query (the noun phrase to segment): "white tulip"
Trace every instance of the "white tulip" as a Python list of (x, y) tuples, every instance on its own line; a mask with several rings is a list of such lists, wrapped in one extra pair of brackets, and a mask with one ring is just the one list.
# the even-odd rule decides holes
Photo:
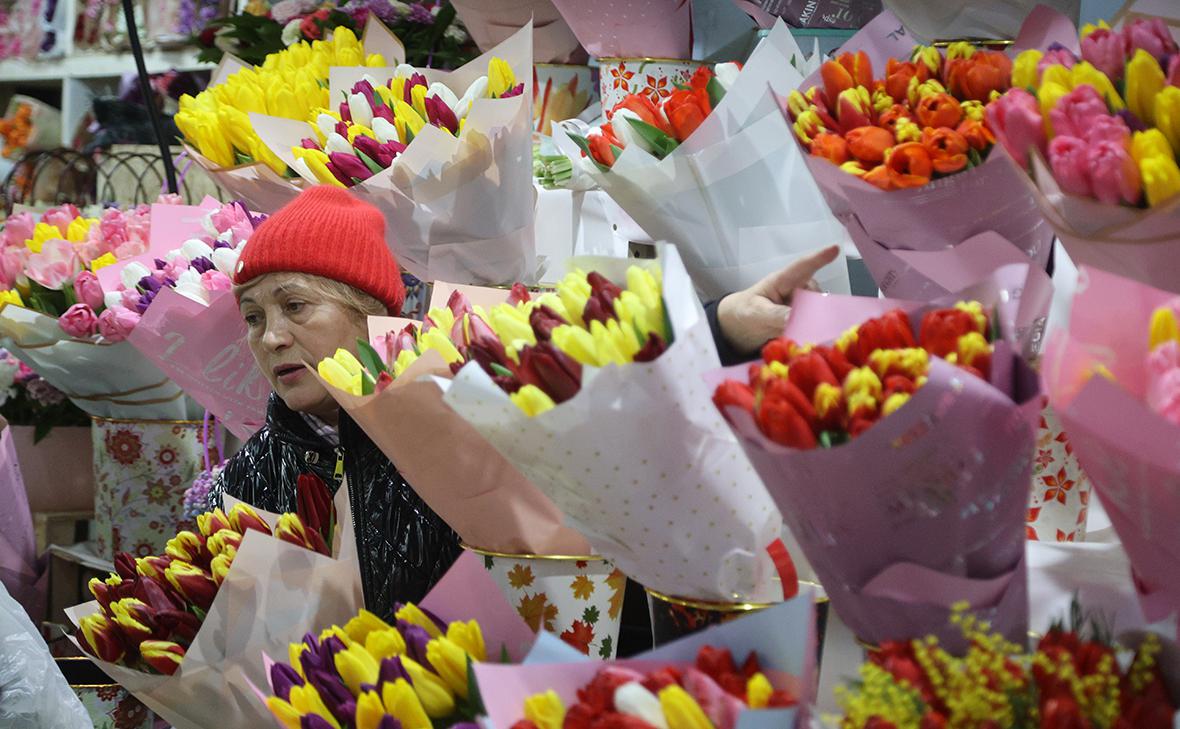
[(400, 141), (396, 128), (392, 123), (381, 117), (375, 117), (372, 121), (372, 126), (371, 128), (379, 142), (384, 143), (392, 141)]
[(314, 173), (307, 164), (306, 161), (300, 158), (295, 158), (292, 162), (291, 166), (302, 178), (310, 182), (316, 183), (318, 180)]
[(326, 138), (336, 130), (337, 119), (326, 113), (320, 113), (316, 119), (316, 125), (322, 136)]
[(134, 289), (142, 278), (147, 277), (151, 275), (151, 270), (139, 262), (131, 262), (121, 271), (121, 280), (125, 288), (130, 289)]
[(369, 127), (373, 118), (373, 112), (365, 96), (359, 93), (354, 93), (348, 95), (348, 101), (349, 109), (353, 123)]
[(457, 118), (462, 119), (468, 115), (475, 100), (487, 96), (488, 80), (486, 76), (481, 76), (472, 83), (453, 109)]
[(629, 109), (623, 108), (615, 111), (611, 122), (611, 126), (615, 136), (622, 142), (624, 147), (636, 146), (650, 153), (654, 153), (654, 147), (647, 142), (633, 126), (629, 119), (642, 120), (640, 116)]
[(645, 688), (638, 681), (631, 681), (620, 686), (616, 689), (613, 698), (616, 709), (621, 713), (637, 717), (658, 729), (668, 729), (668, 725), (663, 713), (659, 698)]
[(329, 155), (334, 152), (339, 152), (355, 156), (355, 153), (351, 145), (346, 138), (335, 132), (327, 136), (327, 141), (324, 151)]
[(213, 251), (212, 257), (212, 261), (216, 269), (220, 272), (232, 278), (235, 273), (236, 264), (239, 257), (239, 253), (237, 249), (229, 248), (218, 248)]
[(739, 64), (732, 62), (723, 62), (715, 65), (714, 70), (715, 77), (719, 84), (727, 91), (732, 88), (738, 77), (741, 71)]
[(104, 292), (104, 306), (107, 308), (112, 308), (116, 306), (122, 306), (122, 291)]
[(420, 73), (416, 68), (408, 64), (402, 63), (397, 66), (395, 70), (394, 76), (399, 77), (403, 77), (407, 79), (407, 81), (416, 73)]
[(181, 253), (187, 260), (191, 261), (197, 258), (204, 257), (208, 258), (212, 255), (213, 249), (207, 244), (201, 240), (197, 239), (189, 239), (182, 244), (181, 249)]
[(194, 269), (190, 268), (181, 273), (177, 281), (175, 288), (177, 293), (190, 299), (207, 305), (209, 302), (209, 297), (207, 292), (201, 282), (201, 275)]
[(281, 41), (286, 48), (302, 40), (303, 36), (301, 28), (302, 20), (297, 18), (288, 21), (283, 27), (281, 34)]
[(427, 93), (427, 97), (437, 97), (450, 108), (453, 110), (458, 105), (459, 100), (451, 89), (442, 83), (436, 82), (429, 86)]
[(375, 89), (384, 84), (380, 83), (376, 78), (367, 73), (362, 76), (362, 81), (366, 81)]

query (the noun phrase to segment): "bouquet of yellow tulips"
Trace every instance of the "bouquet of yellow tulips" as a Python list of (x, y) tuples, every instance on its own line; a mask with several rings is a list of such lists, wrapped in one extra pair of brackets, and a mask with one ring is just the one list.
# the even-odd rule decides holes
[(302, 41), (269, 56), (261, 66), (251, 67), (228, 55), (221, 61), (207, 89), (194, 96), (182, 95), (175, 119), (190, 154), (222, 187), (248, 202), (253, 209), (271, 213), (299, 192), (299, 184), (289, 179), (294, 176), (288, 169), (288, 165), (263, 144), (247, 116), (253, 112), (299, 121), (306, 120), (311, 110), (329, 106), (328, 82), (330, 68), (340, 66), (381, 67), (402, 50), (399, 42), (376, 20), (370, 17), (363, 44), (348, 27), (337, 28), (329, 40)]
[(406, 66), (333, 68), (323, 102), (307, 108), (299, 121), (257, 110), (248, 119), (267, 149), (294, 172), (297, 180), (283, 184), (322, 184), (342, 186), (381, 209), (387, 219), (386, 241), (402, 266), (420, 279), (482, 284), (536, 279), (531, 147), (530, 96), (523, 82), (531, 76), (532, 52), (530, 25), (477, 59), (452, 72)]
[[(432, 306), (424, 323), (400, 319), (378, 319), (389, 332), (370, 330), (370, 342), (357, 342), (357, 355), (343, 348), (318, 364), (317, 371), (338, 403), (392, 461), (433, 510), (454, 529), (465, 543), (496, 552), (538, 554), (590, 554), (590, 548), (583, 536), (563, 524), (562, 514), (553, 503), (511, 465), (471, 426), (442, 401), (442, 392), (432, 378), (450, 378), (472, 352), (463, 337), (471, 321), (487, 321), (488, 315), (480, 306), (472, 306), (464, 290), (451, 293), (446, 306)], [(485, 302), (504, 297), (504, 291), (479, 290)]]
[[(65, 611), (77, 628), (77, 642), (102, 670), (177, 729), (195, 729), (212, 726), (259, 726), (268, 721), (266, 708), (228, 689), (244, 676), (260, 686), (266, 675), (258, 654), (285, 650), (287, 642), (322, 624), (348, 619), (363, 601), (347, 486), (341, 486), (332, 500), (322, 482), (311, 483), (301, 478), (300, 489), (306, 489), (308, 508), (299, 513), (269, 514), (227, 498), (226, 511), (219, 509), (197, 516), (197, 530), (180, 532), (168, 542), (166, 553), (137, 559), (123, 552), (115, 561), (117, 574), (89, 583), (95, 600)], [(209, 702), (214, 694), (223, 700)]]
[(661, 246), (655, 263), (605, 258), (573, 259), (571, 265), (594, 273), (566, 276), (552, 293), (488, 311), (486, 323), (471, 315), (466, 326), (469, 360), (449, 384), (444, 400), (557, 505), (571, 525), (587, 537), (593, 549), (642, 584), (666, 594), (706, 600), (771, 599), (773, 566), (764, 549), (779, 535), (781, 517), (722, 419), (708, 409), (710, 394), (701, 376), (719, 363), (707, 320), (675, 246)]

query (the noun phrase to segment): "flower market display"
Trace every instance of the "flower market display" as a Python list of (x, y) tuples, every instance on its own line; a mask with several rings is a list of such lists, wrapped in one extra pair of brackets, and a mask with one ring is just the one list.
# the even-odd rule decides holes
[(1079, 41), (1071, 36), (1046, 48), (1028, 49), (1015, 58), (1012, 90), (988, 104), (987, 115), (995, 134), (1017, 165), (1030, 174), (1042, 212), (1075, 260), (1175, 292), (1176, 201), (1180, 199), (1180, 61), (1180, 48), (1162, 19), (1135, 19), (1116, 31), (1105, 24), (1084, 27)]

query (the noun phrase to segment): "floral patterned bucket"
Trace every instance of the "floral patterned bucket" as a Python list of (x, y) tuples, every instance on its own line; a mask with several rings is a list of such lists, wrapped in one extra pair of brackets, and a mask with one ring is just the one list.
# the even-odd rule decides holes
[(678, 85), (686, 85), (693, 74), (704, 63), (698, 61), (669, 59), (639, 58), (600, 58), (600, 95), (604, 112), (610, 110), (628, 94), (642, 94), (657, 104), (671, 95)]
[(1068, 542), (1085, 541), (1089, 501), (1091, 496), (1091, 482), (1081, 467), (1061, 423), (1052, 408), (1047, 406), (1042, 412), (1038, 428), (1029, 508), (1027, 514), (1026, 532), (1029, 540)]
[(575, 118), (595, 100), (593, 93), (595, 88), (594, 69), (588, 66), (560, 64), (536, 63), (534, 67), (533, 78), (534, 114), (535, 131), (543, 135), (550, 135), (552, 122)]
[[(183, 529), (191, 529), (194, 525), (183, 516), (184, 494), (205, 463), (202, 421), (130, 421), (94, 417), (92, 426), (93, 462), (95, 485), (95, 516), (98, 554), (109, 559), (122, 550), (137, 556), (163, 553), (167, 540)], [(220, 454), (211, 454), (216, 460)]]
[(536, 555), (498, 553), (463, 545), (465, 549), (482, 556), (486, 567), (509, 601), (529, 626), (536, 631), (543, 629), (558, 635), (568, 643), (588, 655), (609, 659), (614, 658), (617, 647), (626, 580), (622, 572), (601, 557), (590, 556)]
[(89, 659), (80, 657), (56, 658), (55, 660), (72, 690), (77, 694), (96, 729), (151, 729), (155, 722), (154, 714), (119, 684), (115, 683), (93, 663)]

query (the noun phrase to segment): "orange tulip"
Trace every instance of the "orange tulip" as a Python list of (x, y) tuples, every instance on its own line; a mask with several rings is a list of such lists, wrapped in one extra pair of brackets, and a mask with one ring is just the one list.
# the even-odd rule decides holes
[(629, 94), (611, 109), (611, 117), (619, 108), (625, 108), (635, 113), (643, 121), (659, 129), (669, 135), (673, 135), (672, 129), (660, 108), (648, 97), (636, 94)]
[(959, 98), (984, 102), (988, 102), (993, 91), (1000, 92), (1006, 91), (1010, 87), (1012, 72), (1012, 62), (1005, 54), (995, 51), (978, 51), (969, 58), (960, 58), (949, 61), (946, 76), (949, 90)]
[(711, 110), (711, 105), (706, 91), (699, 91), (695, 90), (675, 90), (664, 102), (663, 108), (676, 140), (682, 142), (686, 140), (706, 118)]
[(934, 169), (930, 154), (921, 143), (904, 143), (893, 148), (885, 164), (894, 175), (891, 183), (898, 189), (921, 187), (929, 182)]
[(964, 137), (972, 148), (982, 152), (990, 148), (995, 142), (995, 136), (986, 123), (971, 119), (964, 119), (955, 130)]
[(889, 109), (878, 116), (878, 125), (888, 130), (896, 135), (896, 126), (899, 120), (912, 118), (912, 114), (907, 107), (902, 104), (895, 104)]
[(834, 105), (840, 94), (846, 90), (853, 88), (856, 84), (848, 69), (838, 62), (829, 60), (823, 63), (820, 69), (824, 92), (824, 98), (829, 105)]
[(881, 163), (862, 176), (863, 180), (881, 189), (886, 191), (898, 189), (894, 182), (895, 175), (889, 167)]
[(836, 134), (828, 133), (820, 133), (812, 140), (810, 151), (812, 155), (822, 157), (838, 165), (844, 164), (849, 158), (849, 147), (844, 138)]
[(951, 174), (966, 168), (968, 161), (967, 151), (969, 147), (967, 140), (959, 133), (951, 129), (943, 127), (938, 129), (928, 128), (923, 130), (921, 143), (928, 153), (932, 164), (935, 171), (941, 174)]
[(856, 159), (867, 164), (876, 164), (884, 161), (886, 151), (893, 146), (895, 141), (891, 132), (880, 127), (872, 126), (863, 126), (849, 131), (846, 135), (849, 150)]
[(942, 93), (938, 94), (932, 94), (921, 99), (916, 110), (919, 122), (925, 127), (944, 127), (955, 128), (963, 118), (963, 114), (960, 102), (948, 94)]
[(689, 88), (704, 95), (704, 99), (708, 99), (707, 89), (709, 81), (715, 76), (712, 66), (705, 65), (697, 68), (689, 82)]
[(587, 143), (592, 157), (599, 163), (609, 168), (613, 165), (616, 159), (614, 148), (622, 149), (624, 145), (616, 138), (609, 123), (597, 129), (597, 133), (591, 133), (587, 138)]
[(926, 81), (929, 77), (929, 68), (924, 64), (918, 64), (911, 62), (903, 62), (890, 58), (886, 67), (885, 90), (898, 104), (906, 102), (911, 79), (917, 78), (919, 83)]
[(842, 53), (835, 60), (848, 71), (854, 80), (855, 85), (871, 88), (873, 84), (873, 72), (870, 59), (864, 50), (855, 53), (849, 52)]

